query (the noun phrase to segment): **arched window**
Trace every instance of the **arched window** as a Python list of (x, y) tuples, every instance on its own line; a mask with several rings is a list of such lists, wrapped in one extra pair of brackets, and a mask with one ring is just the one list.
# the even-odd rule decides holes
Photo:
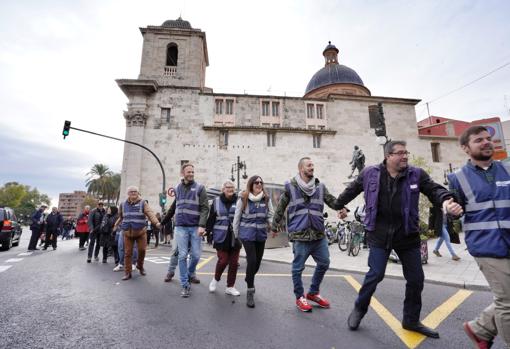
[(166, 65), (169, 66), (177, 66), (178, 58), (178, 48), (176, 44), (175, 43), (172, 43), (168, 44), (167, 48)]

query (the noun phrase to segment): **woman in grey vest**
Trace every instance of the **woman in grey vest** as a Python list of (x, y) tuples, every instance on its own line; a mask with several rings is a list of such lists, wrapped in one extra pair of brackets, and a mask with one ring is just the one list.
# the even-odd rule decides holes
[(235, 215), (233, 225), (234, 233), (235, 237), (240, 239), (245, 249), (247, 262), (245, 282), (247, 282), (247, 306), (251, 308), (255, 307), (254, 298), (255, 289), (254, 284), (254, 278), (259, 269), (263, 255), (267, 234), (273, 215), (273, 209), (269, 195), (265, 192), (261, 176), (251, 176), (248, 181), (246, 190), (242, 192), (241, 196), (236, 205)]

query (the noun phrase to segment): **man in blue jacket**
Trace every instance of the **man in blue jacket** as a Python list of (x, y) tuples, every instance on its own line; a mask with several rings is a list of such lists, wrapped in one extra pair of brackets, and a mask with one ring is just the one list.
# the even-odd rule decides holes
[[(365, 168), (357, 178), (340, 195), (337, 200), (337, 207), (342, 208), (364, 191), (366, 215), (364, 221), (367, 241), (370, 248), (368, 260), (369, 270), (365, 277), (353, 310), (348, 319), (348, 325), (351, 330), (356, 330), (367, 311), (373, 294), (379, 282), (383, 280), (390, 251), (394, 249), (402, 263), (403, 271), (406, 282), (402, 327), (407, 330), (414, 331), (433, 338), (439, 338), (439, 333), (423, 325), (420, 321), (420, 315), (422, 304), (421, 294), (424, 286), (424, 275), (421, 261), (419, 227), (419, 198), (420, 192), (427, 196), (430, 201), (451, 213), (459, 215), (462, 211), (461, 206), (454, 202), (451, 194), (439, 184), (435, 183), (423, 169), (408, 166), (408, 153), (405, 141), (390, 141), (384, 147), (385, 159), (381, 164)], [(344, 207), (341, 211), (342, 218), (347, 215)]]
[(30, 228), (32, 233), (28, 247), (28, 251), (38, 250), (37, 246), (37, 242), (42, 232), (41, 229), (43, 225), (44, 221), (44, 211), (46, 210), (47, 206), (43, 204), (32, 214), (31, 219), (31, 223)]
[(474, 256), (494, 295), (494, 301), (475, 320), (464, 323), (464, 330), (477, 348), (490, 348), (493, 340), (498, 334), (510, 349), (510, 166), (505, 166), (501, 162), (493, 160), (494, 146), (491, 136), (486, 127), (482, 126), (471, 126), (460, 136), (460, 145), (470, 158), (465, 166), (448, 177), (451, 190), (458, 196), (459, 201), (464, 207), (465, 214), (463, 228), (465, 235), (465, 240), (470, 254)]

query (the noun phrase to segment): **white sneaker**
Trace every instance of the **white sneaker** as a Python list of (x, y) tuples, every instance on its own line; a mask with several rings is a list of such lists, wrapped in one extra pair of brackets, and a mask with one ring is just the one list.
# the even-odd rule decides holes
[(124, 269), (123, 265), (122, 264), (118, 264), (113, 270), (115, 272), (123, 271)]
[(136, 264), (133, 264), (132, 266), (132, 270), (136, 270)]
[(211, 293), (215, 292), (217, 287), (218, 281), (217, 281), (213, 278), (210, 283), (209, 286), (209, 290)]
[(225, 293), (233, 296), (240, 296), (240, 292), (234, 287), (227, 287), (225, 291)]

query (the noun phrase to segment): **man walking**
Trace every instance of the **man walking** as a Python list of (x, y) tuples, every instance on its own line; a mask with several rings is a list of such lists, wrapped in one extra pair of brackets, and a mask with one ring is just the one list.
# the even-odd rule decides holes
[(101, 201), (99, 201), (96, 208), (91, 211), (88, 218), (89, 234), (89, 243), (88, 250), (87, 263), (91, 263), (92, 254), (94, 254), (94, 260), (97, 261), (99, 260), (98, 254), (99, 255), (100, 246), (99, 242), (100, 236), (100, 229), (101, 223), (106, 212), (104, 208), (104, 203)]
[[(190, 283), (198, 283), (200, 282), (195, 275), (196, 266), (200, 258), (202, 248), (201, 243), (202, 237), (205, 233), (205, 228), (209, 210), (206, 190), (204, 186), (194, 181), (194, 164), (186, 163), (181, 168), (182, 181), (176, 186), (175, 193), (175, 199), (162, 222), (165, 224), (175, 215), (175, 222), (174, 237), (178, 251), (178, 264), (182, 289), (181, 296), (185, 298), (190, 297), (191, 287)], [(187, 258), (190, 243), (191, 247), (190, 252), (190, 261), (188, 265)], [(169, 272), (165, 281), (170, 278), (171, 272), (169, 268)]]
[(141, 275), (146, 275), (144, 267), (144, 261), (146, 250), (147, 237), (146, 234), (146, 217), (155, 225), (159, 228), (160, 224), (148, 203), (142, 200), (137, 187), (130, 185), (127, 189), (128, 198), (120, 207), (119, 218), (114, 227), (114, 231), (119, 224), (123, 232), (125, 253), (124, 260), (125, 276), (121, 279), (124, 281), (131, 279), (133, 246), (136, 241), (138, 249), (138, 257), (136, 267), (139, 271)]
[[(313, 301), (323, 308), (330, 308), (330, 302), (319, 294), (320, 285), (329, 266), (330, 262), (328, 243), (324, 231), (324, 220), (323, 213), (325, 204), (334, 209), (336, 199), (314, 175), (314, 164), (308, 156), (299, 160), (298, 167), (299, 173), (289, 181), (285, 183), (285, 190), (282, 194), (275, 212), (272, 224), (273, 236), (277, 233), (278, 227), (282, 226), (285, 210), (288, 206), (288, 230), (289, 238), (293, 243), (294, 258), (292, 264), (292, 277), (297, 308), (304, 312), (312, 312), (312, 307), (307, 301)], [(302, 273), (305, 267), (305, 263), (310, 255), (316, 261), (316, 266), (308, 293), (305, 297), (302, 279)]]
[[(428, 337), (439, 338), (439, 333), (423, 325), (420, 321), (420, 315), (422, 304), (421, 294), (424, 286), (424, 275), (421, 262), (419, 227), (419, 212), (418, 205), (420, 192), (427, 196), (433, 204), (441, 206), (451, 214), (460, 214), (462, 210), (461, 206), (454, 202), (450, 193), (440, 185), (433, 182), (424, 169), (408, 166), (408, 153), (405, 141), (389, 141), (384, 148), (385, 159), (381, 164), (367, 167), (340, 195), (337, 200), (338, 208), (342, 208), (364, 191), (366, 214), (364, 221), (368, 244), (370, 248), (368, 260), (369, 270), (366, 275), (353, 309), (348, 318), (348, 325), (351, 330), (356, 330), (367, 311), (373, 294), (377, 286), (384, 278), (388, 258), (393, 248), (402, 262), (403, 272), (406, 282), (402, 327), (407, 330), (418, 332)], [(346, 217), (346, 209), (341, 210), (342, 217)]]
[(46, 218), (46, 229), (45, 244), (42, 250), (46, 250), (51, 243), (53, 250), (56, 250), (57, 246), (58, 231), (62, 229), (63, 221), (62, 215), (58, 212), (57, 207), (52, 207), (52, 211)]
[(470, 254), (474, 256), (491, 289), (495, 300), (474, 320), (464, 323), (464, 330), (477, 348), (490, 348), (495, 337), (499, 334), (506, 346), (510, 348), (510, 168), (502, 163), (493, 159), (494, 145), (487, 129), (483, 126), (473, 126), (464, 131), (460, 138), (460, 146), (470, 158), (462, 168), (448, 176), (450, 187), (463, 206), (465, 214), (463, 228), (465, 235), (465, 241)]
[(28, 247), (28, 251), (40, 250), (37, 247), (37, 242), (41, 234), (42, 227), (44, 222), (44, 216), (43, 214), (47, 206), (43, 204), (32, 214), (31, 219), (31, 223), (30, 228), (32, 232)]

